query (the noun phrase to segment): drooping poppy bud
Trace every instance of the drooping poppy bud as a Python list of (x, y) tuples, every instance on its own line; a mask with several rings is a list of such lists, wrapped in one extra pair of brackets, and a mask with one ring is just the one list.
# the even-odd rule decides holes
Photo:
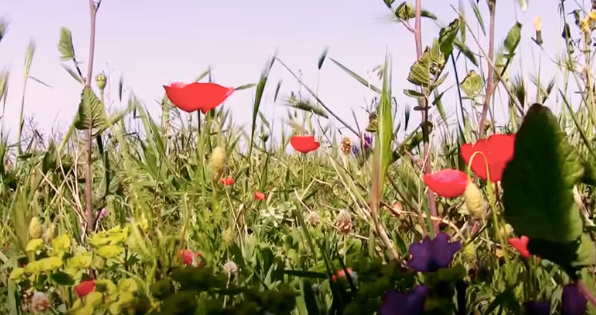
[(482, 193), (478, 187), (473, 183), (469, 181), (465, 189), (464, 193), (465, 203), (468, 210), (473, 217), (477, 219), (483, 219), (485, 212), (485, 205)]

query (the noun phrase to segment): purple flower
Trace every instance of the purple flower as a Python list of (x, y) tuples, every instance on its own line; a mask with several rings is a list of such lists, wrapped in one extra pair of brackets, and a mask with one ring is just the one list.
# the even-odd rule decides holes
[(524, 309), (527, 314), (532, 315), (549, 315), (551, 314), (550, 309), (550, 302), (544, 302), (540, 301), (542, 302), (527, 302), (523, 303)]
[(410, 259), (407, 264), (409, 268), (413, 269), (420, 272), (434, 272), (441, 268), (448, 267), (452, 260), (455, 253), (461, 249), (461, 242), (450, 242), (450, 235), (441, 231), (432, 241), (427, 235), (420, 243), (412, 243), (409, 248), (409, 252), (412, 257)]
[(423, 315), (424, 307), (429, 290), (425, 285), (418, 285), (408, 292), (401, 292), (394, 290), (390, 290), (386, 292), (381, 306), (378, 311), (378, 315)]
[(363, 143), (363, 147), (366, 151), (367, 150), (371, 149), (373, 143), (373, 139), (372, 136), (366, 134), (361, 138), (364, 140)]
[(108, 216), (109, 216), (110, 212), (106, 208), (102, 208), (100, 211), (99, 215), (98, 216), (98, 220), (100, 220)]
[[(587, 308), (587, 301), (586, 299), (575, 284), (569, 284), (564, 286), (562, 295), (561, 304), (562, 304), (561, 315), (585, 315)], [(543, 301), (539, 301), (535, 302), (526, 302), (523, 304), (526, 312), (530, 315), (549, 315), (551, 303)]]
[(353, 145), (352, 146), (352, 151), (355, 156), (359, 156), (360, 151), (358, 147), (359, 146)]

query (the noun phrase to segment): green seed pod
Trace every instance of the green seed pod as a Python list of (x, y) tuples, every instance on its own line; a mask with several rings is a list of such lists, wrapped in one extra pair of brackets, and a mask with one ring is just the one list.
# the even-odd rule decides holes
[(96, 76), (96, 83), (99, 89), (102, 91), (105, 89), (107, 82), (107, 77), (102, 73), (101, 73)]
[(226, 158), (226, 152), (224, 147), (218, 146), (213, 150), (210, 161), (211, 172), (212, 172), (214, 178), (219, 178), (223, 172), (225, 166)]
[(467, 208), (469, 212), (474, 218), (478, 219), (482, 219), (485, 215), (484, 206), (484, 202), (482, 193), (478, 187), (472, 182), (468, 182), (464, 193), (465, 203)]
[(465, 261), (469, 263), (473, 263), (475, 262), (477, 258), (476, 247), (473, 243), (470, 243), (465, 246), (462, 252), (462, 256), (464, 260)]
[(508, 239), (509, 237), (513, 232), (513, 227), (509, 224), (505, 224), (507, 225), (502, 225), (499, 230), (500, 235), (505, 239)]
[(54, 238), (55, 234), (55, 225), (52, 223), (46, 230), (43, 237), (44, 242), (48, 243), (49, 245)]
[(235, 235), (234, 236), (234, 231), (230, 228), (229, 228), (224, 231), (223, 236), (224, 243), (227, 247), (228, 246), (234, 243)]
[(43, 230), (41, 224), (41, 223), (38, 217), (33, 217), (30, 222), (28, 229), (28, 232), (30, 239), (37, 239), (42, 237)]

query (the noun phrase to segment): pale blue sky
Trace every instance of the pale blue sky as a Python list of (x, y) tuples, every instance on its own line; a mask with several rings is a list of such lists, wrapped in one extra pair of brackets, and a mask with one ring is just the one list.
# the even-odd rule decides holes
[[(190, 81), (211, 65), (216, 83), (228, 86), (237, 86), (257, 81), (265, 63), (275, 51), (295, 71), (302, 71), (304, 80), (310, 87), (316, 88), (318, 79), (317, 60), (325, 47), (329, 47), (329, 55), (362, 75), (383, 62), (386, 51), (393, 56), (393, 85), (400, 107), (416, 103), (402, 94), (401, 90), (412, 87), (406, 80), (409, 68), (415, 59), (414, 37), (401, 25), (389, 21), (389, 12), (381, 0), (228, 0), (224, 1), (208, 0), (104, 0), (99, 11), (95, 73), (104, 71), (110, 75), (113, 101), (117, 98), (116, 88), (119, 77), (124, 74), (125, 86), (133, 91), (155, 116), (159, 114), (157, 102), (163, 95), (163, 85), (176, 80)], [(29, 116), (34, 116), (46, 133), (57, 127), (63, 129), (70, 123), (77, 107), (81, 88), (62, 68), (57, 48), (60, 26), (72, 29), (77, 54), (80, 61), (86, 62), (88, 46), (89, 12), (87, 1), (79, 0), (46, 1), (36, 0), (0, 0), (0, 16), (10, 21), (8, 36), (0, 43), (0, 67), (9, 67), (12, 73), (7, 110), (5, 114), (6, 124), (12, 135), (16, 133), (22, 88), (22, 70), (28, 42), (33, 38), (37, 47), (31, 75), (51, 85), (51, 89), (31, 81), (28, 87), (25, 112)], [(561, 29), (557, 13), (558, 0), (531, 0), (527, 12), (521, 12), (514, 0), (499, 0), (496, 40), (501, 43), (510, 27), (518, 20), (523, 24), (522, 55), (525, 73), (536, 73), (537, 50), (530, 39), (534, 34), (533, 19), (538, 15), (542, 16), (545, 45), (551, 56), (555, 55)], [(320, 74), (319, 95), (341, 117), (352, 123), (350, 108), (354, 108), (363, 124), (367, 114), (359, 108), (368, 105), (373, 94), (327, 60)], [(262, 109), (267, 116), (284, 116), (286, 111), (280, 104), (274, 105), (273, 98), (276, 82), (283, 79), (282, 96), (298, 90), (298, 85), (286, 71), (277, 65), (273, 71)], [(236, 92), (226, 104), (237, 122), (247, 125), (250, 117), (254, 89)], [(437, 15), (442, 23), (449, 23), (456, 15), (449, 5), (459, 6), (456, 0), (422, 0), (423, 6)], [(423, 25), (423, 42), (428, 45), (440, 29), (428, 19)], [(443, 99), (449, 115), (455, 111), (456, 92), (452, 88)], [(463, 0), (469, 23), (476, 23), (468, 0)], [(552, 75), (555, 68), (543, 57), (543, 70)], [(487, 4), (482, 0), (480, 6), (488, 24)], [(457, 67), (462, 69), (460, 80), (464, 77), (464, 58)], [(473, 39), (468, 35), (468, 44), (475, 50)], [(418, 113), (412, 113), (413, 122), (418, 121)], [(446, 71), (453, 72), (450, 64)]]

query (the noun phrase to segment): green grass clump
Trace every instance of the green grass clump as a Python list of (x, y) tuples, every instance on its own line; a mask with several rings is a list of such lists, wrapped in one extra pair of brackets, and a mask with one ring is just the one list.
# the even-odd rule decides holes
[[(555, 62), (560, 72), (555, 79), (541, 80), (540, 71), (533, 77), (533, 97), (524, 73), (512, 73), (511, 64), (520, 61), (521, 23), (512, 26), (502, 44), (494, 40), (496, 0), (487, 0), (489, 28), (485, 26), (476, 0), (471, 3), (476, 21), (489, 40), (488, 48), (471, 49), (468, 44), (479, 40), (463, 11), (429, 43), (421, 43), (420, 19), (438, 20), (433, 13), (420, 9), (420, 4), (385, 2), (394, 18), (412, 32), (418, 55), (406, 77), (412, 85), (403, 92), (415, 100), (422, 123), (409, 129), (411, 111), (406, 108), (404, 120), (397, 116), (389, 56), (378, 70), (379, 83), (366, 80), (323, 52), (318, 62), (319, 71), (328, 60), (378, 95), (369, 113), (368, 126), (354, 126), (340, 119), (308, 86), (309, 98), (292, 95), (282, 102), (288, 107), (287, 127), (279, 135), (259, 109), (265, 90), (274, 88), (277, 102), (279, 89), (269, 79), (269, 70), (278, 64), (303, 83), (279, 58), (273, 56), (256, 83), (237, 87), (235, 93), (254, 93), (252, 124), (248, 132), (235, 125), (229, 108), (184, 114), (164, 95), (160, 121), (154, 120), (132, 94), (127, 100), (122, 79), (117, 92), (122, 111), (108, 113), (105, 108), (107, 74), (99, 73), (93, 86), (93, 45), (86, 75), (79, 65), (70, 29), (61, 28), (58, 48), (67, 72), (81, 84), (81, 102), (72, 125), (65, 133), (45, 137), (23, 118), (25, 99), (23, 95), (17, 142), (11, 144), (5, 134), (0, 135), (0, 309), (0, 314), (375, 314), (393, 296), (401, 296), (413, 309), (415, 303), (394, 292), (413, 292), (422, 285), (429, 289), (421, 309), (406, 314), (521, 314), (527, 301), (551, 301), (552, 310), (567, 302), (562, 298), (563, 286), (572, 282), (589, 301), (588, 314), (594, 314), (594, 257), (583, 253), (593, 253), (594, 211), (596, 103), (592, 67), (596, 10), (574, 10), (575, 26), (569, 20), (567, 3), (560, 1), (560, 17), (566, 22), (561, 42), (566, 49)], [(442, 169), (468, 170), (460, 154), (460, 146), (496, 134), (516, 134), (523, 122), (526, 129), (515, 143), (531, 143), (540, 127), (558, 136), (557, 140), (532, 143), (560, 145), (568, 152), (563, 158), (558, 150), (539, 164), (553, 166), (548, 172), (521, 174), (526, 169), (528, 150), (519, 150), (501, 184), (479, 180), (470, 173), (476, 192), (472, 215), (463, 198), (442, 198), (426, 187), (423, 177)], [(516, 235), (516, 229), (539, 233), (540, 228), (526, 226), (529, 210), (517, 203), (525, 194), (503, 194), (503, 187), (523, 178), (516, 189), (539, 196), (543, 187), (559, 187), (552, 196), (558, 205), (535, 215), (556, 228), (555, 218), (577, 219), (564, 236), (572, 236), (572, 243), (531, 236), (526, 258), (507, 242), (517, 246), (524, 235)], [(445, 267), (424, 273), (414, 271), (410, 245), (428, 238), (438, 242), (443, 231), (459, 249)], [(306, 155), (287, 150), (291, 136), (313, 133), (322, 146)], [(442, 97), (449, 88), (457, 91), (457, 125), (449, 128)], [(532, 39), (541, 57), (546, 55), (539, 18)], [(526, 113), (532, 103), (550, 104), (557, 117), (538, 104), (531, 107), (547, 117), (549, 125)], [(25, 57), (25, 84), (30, 80), (29, 72), (36, 50), (32, 42)], [(10, 73), (0, 70), (0, 101), (5, 101)], [(95, 18), (101, 4), (91, 1), (91, 42), (95, 41)], [(508, 117), (503, 123), (494, 119), (497, 106), (502, 106)], [(6, 22), (0, 20), (0, 40), (9, 35)], [(560, 184), (536, 180), (561, 175)], [(197, 78), (198, 83), (211, 75), (209, 69)], [(456, 83), (453, 88), (444, 83), (452, 76)], [(563, 177), (570, 168), (576, 177)], [(440, 256), (438, 247), (427, 253)], [(402, 139), (396, 136), (412, 128)], [(505, 95), (499, 105), (496, 95)], [(470, 71), (461, 74), (463, 64)]]

